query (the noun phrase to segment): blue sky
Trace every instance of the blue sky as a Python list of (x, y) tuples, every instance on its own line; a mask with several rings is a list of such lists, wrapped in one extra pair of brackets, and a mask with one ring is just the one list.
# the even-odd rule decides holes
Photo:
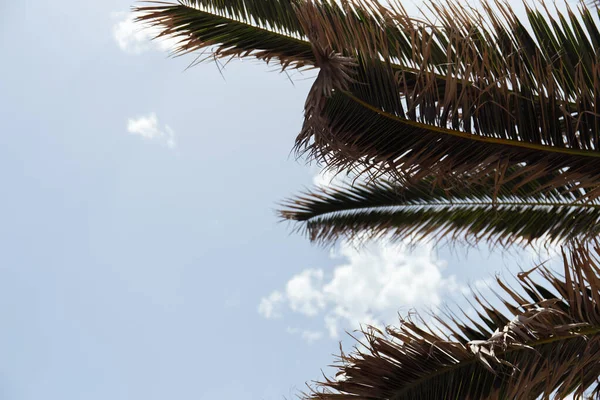
[(332, 250), (313, 246), (276, 218), (277, 202), (316, 182), (328, 182), (315, 167), (296, 160), (289, 152), (302, 122), (303, 103), (313, 75), (293, 75), (294, 84), (274, 67), (251, 61), (231, 61), (222, 75), (212, 62), (184, 71), (194, 57), (167, 58), (166, 45), (148, 43), (146, 34), (131, 29), (128, 1), (109, 0), (95, 3), (64, 1), (59, 4), (27, 1), (0, 3), (0, 114), (3, 126), (0, 138), (0, 179), (4, 187), (0, 202), (0, 398), (12, 400), (139, 399), (290, 399), (309, 380), (317, 379), (338, 352), (338, 341), (352, 345), (343, 331), (356, 329), (359, 322), (394, 323), (396, 313), (460, 298), (467, 284), (479, 285), (512, 263), (485, 251), (453, 252), (422, 246), (413, 252), (386, 242), (368, 244), (360, 253), (346, 242)]

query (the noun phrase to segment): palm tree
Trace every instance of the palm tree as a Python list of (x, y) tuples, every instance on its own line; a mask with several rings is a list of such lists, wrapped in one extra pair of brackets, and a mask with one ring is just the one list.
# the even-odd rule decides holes
[(596, 109), (600, 93), (600, 31), (592, 10), (583, 4), (563, 13), (526, 7), (527, 27), (505, 2), (483, 2), (480, 12), (453, 2), (427, 4), (437, 16), (436, 22), (411, 18), (395, 0), (384, 4), (362, 0), (188, 0), (177, 3), (154, 3), (136, 8), (138, 20), (159, 28), (161, 35), (179, 39), (175, 55), (208, 50), (207, 59), (252, 57), (287, 68), (320, 70), (305, 104), (305, 120), (295, 143), (296, 151), (334, 171), (368, 177), (364, 183), (311, 191), (285, 203), (282, 217), (300, 222), (314, 241), (329, 242), (343, 235), (391, 235), (401, 240), (409, 236), (484, 241), (506, 245), (544, 238), (571, 244), (565, 255), (564, 278), (543, 267), (537, 268), (537, 278), (530, 272), (519, 275), (521, 289), (514, 290), (499, 280), (506, 313), (490, 305), (481, 295), (474, 298), (482, 308), (477, 317), (435, 314), (433, 323), (405, 320), (398, 329), (366, 330), (366, 351), (341, 356), (340, 379), (326, 381), (309, 396), (322, 399), (507, 398), (563, 397), (570, 393), (599, 392), (600, 316), (599, 246), (594, 241), (599, 229), (600, 207), (600, 115)]

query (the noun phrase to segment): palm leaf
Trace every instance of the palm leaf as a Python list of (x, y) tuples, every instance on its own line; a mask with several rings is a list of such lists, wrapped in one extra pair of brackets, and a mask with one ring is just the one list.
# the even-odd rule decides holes
[(474, 294), (475, 303), (480, 307), (476, 317), (448, 312), (433, 315), (432, 322), (426, 323), (418, 317), (402, 320), (400, 326), (387, 328), (385, 333), (373, 328), (365, 330), (365, 348), (348, 355), (342, 354), (337, 365), (337, 379), (325, 379), (309, 397), (322, 400), (349, 399), (515, 399), (554, 398), (561, 399), (570, 394), (581, 396), (587, 391), (596, 397), (600, 391), (597, 378), (600, 374), (600, 291), (598, 246), (594, 245), (593, 251), (581, 245), (564, 254), (564, 277), (542, 266), (518, 275), (518, 289), (513, 289), (499, 278), (497, 282), (502, 292), (498, 296), (506, 311), (493, 306), (479, 296)]
[(157, 27), (160, 32), (157, 37), (168, 37), (179, 39), (178, 45), (174, 52), (176, 56), (200, 50), (211, 50), (206, 59), (228, 58), (233, 57), (253, 57), (266, 61), (277, 60), (283, 67), (292, 66), (296, 68), (315, 65), (314, 56), (309, 42), (300, 39), (302, 32), (292, 10), (293, 1), (284, 0), (264, 1), (222, 0), (188, 0), (180, 3), (148, 2), (146, 6), (135, 7), (134, 11), (137, 15), (137, 21), (149, 26)]
[[(319, 62), (311, 50), (312, 45), (304, 26), (310, 23), (311, 9), (304, 0), (276, 0), (267, 2), (260, 0), (188, 0), (177, 3), (150, 1), (146, 1), (147, 6), (133, 7), (134, 12), (138, 15), (137, 21), (158, 28), (160, 33), (156, 37), (174, 37), (179, 39), (179, 44), (173, 54), (183, 54), (206, 49), (210, 55), (204, 59), (237, 56), (241, 57), (256, 56), (267, 61), (273, 58), (281, 59), (283, 65), (302, 66), (307, 65), (314, 66)], [(404, 52), (392, 66), (395, 71), (400, 72), (410, 81), (415, 81), (421, 68), (411, 60), (406, 62), (411, 51), (411, 36), (415, 32), (403, 32), (397, 29), (388, 32), (393, 36), (395, 46), (401, 45)], [(336, 21), (343, 32), (346, 25), (344, 21), (347, 17), (362, 18), (366, 17), (347, 8), (348, 14), (335, 2), (324, 2), (317, 5), (318, 12), (331, 21)], [(435, 62), (439, 64), (437, 70), (442, 71), (442, 75), (437, 75), (438, 85), (443, 95), (446, 77), (444, 73), (445, 51), (435, 44)], [(346, 32), (346, 45), (352, 45), (355, 32)], [(355, 55), (359, 53), (360, 48), (341, 51)], [(260, 57), (265, 51), (270, 57)], [(370, 25), (378, 23), (370, 18)], [(468, 81), (458, 86), (471, 85)], [(307, 14), (302, 18), (298, 15), (303, 13)]]
[[(467, 171), (474, 181), (509, 166), (521, 165), (532, 176), (555, 175), (554, 185), (560, 186), (567, 182), (591, 189), (598, 187), (600, 180), (600, 153), (597, 133), (600, 122), (595, 99), (600, 98), (599, 30), (590, 10), (582, 5), (577, 12), (570, 10), (556, 16), (527, 7), (528, 30), (507, 4), (482, 2), (482, 12), (451, 2), (444, 5), (429, 4), (439, 17), (437, 24), (417, 21), (409, 17), (399, 3), (382, 4), (357, 0), (345, 2), (301, 0), (281, 0), (270, 2), (255, 0), (199, 0), (138, 8), (139, 19), (160, 27), (162, 34), (181, 38), (179, 53), (209, 48), (213, 57), (252, 56), (269, 61), (275, 59), (285, 67), (316, 66), (320, 72), (305, 106), (305, 123), (296, 143), (296, 149), (334, 168), (391, 173), (402, 179)], [(590, 197), (597, 196), (600, 190), (590, 192)]]
[[(443, 8), (433, 5), (441, 20), (441, 27), (410, 25), (415, 23), (389, 13), (372, 27), (381, 31), (374, 39), (368, 35), (358, 36), (356, 48), (381, 49), (379, 56), (384, 62), (359, 54), (360, 66), (351, 89), (332, 91), (321, 109), (308, 112), (303, 129), (295, 147), (334, 169), (354, 169), (396, 174), (400, 178), (438, 174), (469, 172), (474, 179), (495, 172), (507, 165), (523, 165), (531, 175), (555, 174), (555, 185), (577, 181), (581, 187), (596, 188), (600, 181), (600, 156), (598, 139), (599, 115), (596, 109), (596, 100), (600, 91), (600, 65), (597, 50), (588, 37), (597, 37), (598, 30), (589, 10), (582, 6), (578, 15), (571, 11), (556, 18), (528, 8), (527, 16), (533, 28), (531, 35), (507, 5), (483, 3), (484, 15), (451, 2)], [(393, 20), (402, 32), (411, 32), (412, 64), (421, 68), (421, 72), (413, 77), (398, 73), (393, 67), (405, 46), (400, 44), (390, 50), (392, 39), (387, 20)], [(346, 34), (327, 36), (332, 46), (346, 47)], [(378, 8), (361, 3), (367, 15), (376, 15)], [(448, 48), (444, 64), (437, 55), (444, 48)], [(344, 23), (359, 25), (358, 19), (347, 16)], [(442, 86), (439, 76), (446, 73)]]
[(494, 182), (484, 182), (480, 185), (459, 185), (446, 189), (437, 186), (430, 176), (409, 185), (404, 185), (381, 179), (372, 182), (326, 188), (319, 188), (286, 201), (280, 214), (283, 219), (299, 222), (300, 229), (307, 233), (312, 242), (330, 243), (342, 237), (365, 238), (384, 236), (397, 240), (426, 239), (438, 241), (444, 238), (448, 241), (461, 240), (474, 244), (480, 241), (505, 246), (515, 243), (525, 246), (538, 239), (550, 242), (565, 242), (594, 239), (600, 234), (600, 201), (582, 201), (586, 196), (567, 187), (541, 190), (552, 178), (524, 182), (512, 181), (502, 186), (501, 190), (495, 193), (489, 189)]

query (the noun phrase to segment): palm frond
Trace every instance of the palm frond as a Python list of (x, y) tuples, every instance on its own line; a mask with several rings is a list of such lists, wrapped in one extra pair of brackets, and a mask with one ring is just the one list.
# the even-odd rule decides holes
[[(364, 35), (359, 35), (359, 28), (369, 24), (355, 14), (347, 13), (338, 25), (346, 24), (356, 39), (349, 44), (348, 34), (334, 28), (327, 38), (333, 48), (372, 49), (358, 54), (359, 66), (354, 83), (348, 91), (341, 87), (327, 94), (328, 99), (319, 110), (309, 109), (295, 147), (334, 169), (358, 169), (397, 174), (399, 178), (469, 171), (472, 178), (492, 173), (506, 166), (523, 165), (532, 175), (555, 174), (555, 185), (573, 181), (589, 188), (596, 188), (600, 182), (600, 155), (598, 137), (600, 122), (596, 101), (600, 92), (600, 59), (594, 40), (598, 37), (598, 29), (589, 9), (582, 5), (578, 14), (569, 9), (567, 15), (558, 13), (558, 17), (529, 8), (526, 13), (533, 29), (531, 34), (507, 4), (483, 2), (483, 14), (453, 2), (443, 6), (432, 5), (440, 19), (439, 25), (417, 24), (403, 14), (381, 11), (381, 6), (363, 1), (355, 7), (375, 21)], [(407, 75), (393, 67), (403, 61), (408, 66), (421, 69), (415, 74)], [(324, 17), (314, 24), (325, 23)]]
[(294, 0), (257, 1), (253, 0), (189, 0), (178, 3), (146, 2), (148, 5), (133, 8), (139, 22), (159, 29), (158, 37), (168, 37), (179, 39), (177, 48), (173, 52), (176, 56), (200, 50), (209, 50), (207, 59), (239, 57), (254, 57), (267, 62), (274, 60), (281, 64), (284, 68), (290, 66), (297, 68), (315, 65), (315, 58), (309, 42), (302, 39), (302, 32), (293, 10)]
[[(314, 24), (314, 16), (320, 13), (321, 17), (338, 24), (332, 28), (346, 34), (345, 48), (339, 50), (345, 54), (358, 55), (362, 48), (352, 48), (357, 31), (346, 32), (345, 18), (366, 18), (352, 11), (352, 7), (341, 8), (337, 2), (327, 1), (320, 3), (310, 3), (304, 0), (276, 0), (267, 2), (260, 0), (187, 0), (176, 3), (155, 1), (145, 1), (147, 6), (134, 7), (133, 11), (138, 15), (137, 21), (156, 27), (160, 32), (158, 37), (168, 36), (180, 39), (178, 48), (173, 53), (180, 54), (203, 50), (211, 55), (205, 59), (238, 56), (244, 57), (269, 52), (272, 57), (281, 57), (289, 63), (294, 59), (300, 66), (309, 65), (314, 66), (318, 64), (317, 57), (309, 50), (323, 38), (327, 41), (331, 38)], [(415, 81), (420, 69), (408, 56), (400, 56), (392, 66), (395, 71), (407, 77), (409, 81)], [(412, 33), (395, 30), (389, 34), (393, 36), (395, 46), (401, 45), (403, 53), (411, 54), (411, 38)], [(444, 72), (445, 51), (437, 46), (434, 52), (439, 71)], [(444, 91), (446, 77), (444, 73), (436, 76), (440, 90)], [(375, 26), (378, 22), (369, 17), (369, 26)], [(328, 28), (329, 34), (333, 31), (329, 23), (320, 28)], [(472, 85), (469, 81), (458, 85)], [(402, 18), (410, 19), (407, 14), (403, 14)], [(272, 58), (264, 58), (267, 62)]]
[(397, 240), (427, 239), (438, 241), (462, 241), (474, 244), (481, 241), (494, 245), (507, 246), (515, 243), (525, 246), (538, 239), (551, 243), (594, 240), (600, 233), (600, 204), (599, 200), (585, 201), (585, 193), (565, 187), (541, 190), (547, 183), (540, 179), (525, 182), (511, 181), (495, 193), (491, 188), (495, 182), (483, 182), (479, 185), (459, 185), (449, 188), (438, 187), (432, 177), (427, 177), (408, 185), (379, 179), (372, 182), (326, 188), (318, 188), (284, 202), (280, 216), (284, 219), (298, 222), (300, 230), (306, 232), (311, 240), (318, 243), (331, 243), (342, 237), (363, 239), (384, 236)]
[(337, 365), (337, 379), (326, 379), (307, 397), (324, 400), (347, 399), (534, 399), (540, 397), (561, 399), (570, 394), (582, 396), (586, 391), (596, 397), (600, 391), (598, 380), (600, 373), (600, 274), (598, 253), (599, 249), (597, 244), (591, 249), (582, 245), (564, 253), (564, 277), (542, 266), (518, 275), (517, 290), (498, 278), (501, 294), (497, 294), (506, 311), (491, 305), (479, 296), (474, 294), (474, 301), (479, 307), (476, 318), (464, 313), (460, 316), (450, 311), (434, 314), (430, 323), (416, 316), (400, 321), (400, 327), (388, 327), (384, 333), (374, 328), (365, 330), (365, 349), (357, 349), (350, 355), (342, 354)]

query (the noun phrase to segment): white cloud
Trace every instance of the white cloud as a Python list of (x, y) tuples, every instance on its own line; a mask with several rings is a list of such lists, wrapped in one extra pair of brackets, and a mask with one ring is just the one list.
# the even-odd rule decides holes
[(337, 175), (334, 171), (328, 170), (320, 170), (313, 178), (313, 184), (320, 187), (327, 188), (333, 186), (339, 186), (346, 182), (352, 181), (346, 177), (343, 173)]
[(330, 337), (337, 338), (344, 329), (356, 329), (361, 324), (369, 324), (380, 327), (397, 321), (398, 312), (405, 314), (412, 308), (432, 307), (440, 304), (444, 295), (461, 290), (454, 276), (444, 277), (445, 262), (435, 257), (430, 246), (420, 246), (413, 249), (402, 243), (394, 243), (387, 239), (368, 242), (358, 247), (347, 241), (341, 243), (337, 251), (332, 253), (332, 258), (343, 260), (328, 277), (322, 269), (307, 269), (292, 277), (285, 286), (285, 292), (274, 291), (269, 297), (262, 300), (261, 305), (277, 293), (277, 301), (280, 306), (287, 306), (288, 311), (311, 317), (322, 316), (325, 327)]
[(302, 338), (309, 343), (309, 344), (321, 339), (323, 337), (323, 333), (319, 331), (316, 331), (304, 330), (301, 335)]
[(132, 134), (140, 136), (148, 140), (153, 140), (161, 142), (165, 144), (170, 148), (174, 148), (176, 145), (175, 138), (175, 134), (171, 127), (165, 124), (163, 129), (160, 129), (158, 119), (155, 113), (151, 113), (147, 115), (128, 119), (127, 126), (127, 131)]
[(382, 179), (390, 178), (388, 175), (373, 175), (373, 173), (367, 172), (358, 175), (355, 173), (350, 173), (346, 171), (336, 172), (335, 170), (319, 168), (318, 166), (314, 166), (311, 169), (311, 173), (313, 174), (312, 183), (316, 186), (327, 189), (333, 187), (346, 186), (350, 184), (368, 184), (373, 178)]
[(294, 311), (301, 313), (308, 316), (314, 316), (325, 307), (325, 300), (324, 295), (318, 288), (322, 286), (323, 274), (322, 270), (307, 269), (290, 279), (286, 286), (286, 293), (290, 308)]
[(264, 317), (268, 319), (277, 318), (282, 317), (279, 310), (284, 301), (284, 297), (282, 293), (278, 291), (273, 291), (268, 297), (262, 298), (260, 303), (258, 307), (258, 312)]
[(301, 330), (297, 328), (287, 327), (286, 331), (290, 334), (292, 335), (296, 335), (300, 332), (300, 337), (308, 343), (311, 344), (316, 341), (321, 339), (323, 336), (323, 332), (319, 331), (307, 330)]
[(116, 12), (111, 15), (115, 21), (113, 28), (113, 36), (121, 50), (131, 54), (139, 54), (151, 50), (168, 51), (176, 48), (177, 40), (172, 38), (163, 38), (152, 40), (160, 32), (154, 27), (149, 27), (139, 23), (135, 22), (135, 16), (130, 12)]

